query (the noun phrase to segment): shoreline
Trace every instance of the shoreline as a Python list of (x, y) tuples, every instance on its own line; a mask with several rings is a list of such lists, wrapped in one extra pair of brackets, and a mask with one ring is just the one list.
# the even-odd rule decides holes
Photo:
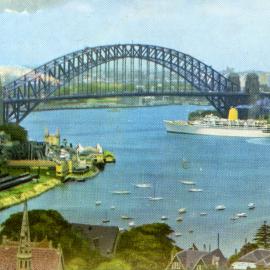
[(68, 110), (87, 109), (119, 109), (134, 108), (153, 107), (162, 107), (169, 106), (180, 105), (201, 106), (209, 106), (209, 104), (196, 104), (182, 103), (180, 104), (163, 104), (145, 105), (119, 105), (113, 106), (109, 105), (95, 106), (81, 106), (80, 108), (80, 105), (76, 106), (66, 106), (60, 107), (42, 108), (38, 108), (33, 111), (35, 112), (51, 111), (58, 110)]
[[(53, 177), (41, 176), (41, 179), (36, 183), (31, 182), (23, 184), (1, 192), (0, 195), (0, 211), (4, 210), (11, 207), (21, 203), (25, 201), (39, 196), (58, 186), (65, 185), (61, 180)], [(79, 180), (73, 179), (74, 182), (86, 181), (92, 179), (100, 173), (100, 169), (96, 168), (96, 171), (81, 177), (84, 180)]]
[(54, 178), (41, 176), (41, 181), (40, 179), (38, 183), (29, 182), (1, 192), (0, 195), (0, 211), (18, 204), (22, 203), (23, 201), (31, 199), (40, 195), (58, 186), (62, 185), (62, 184), (61, 180)]

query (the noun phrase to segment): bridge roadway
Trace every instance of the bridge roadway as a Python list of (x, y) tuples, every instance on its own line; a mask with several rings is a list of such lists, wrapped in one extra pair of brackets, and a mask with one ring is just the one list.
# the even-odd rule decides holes
[[(88, 47), (56, 58), (34, 69), (28, 73), (8, 84), (3, 87), (4, 111), (4, 122), (20, 122), (30, 113), (35, 109), (38, 104), (49, 100), (68, 99), (96, 98), (132, 96), (190, 96), (197, 97), (202, 96), (206, 98), (209, 102), (222, 116), (226, 116), (230, 107), (248, 103), (251, 101), (254, 103), (256, 99), (250, 94), (245, 94), (240, 91), (240, 85), (235, 83), (225, 76), (208, 65), (190, 55), (180, 52), (176, 50), (155, 45), (139, 44), (115, 44), (103, 46)], [(124, 89), (114, 90), (107, 88), (102, 91), (102, 87), (91, 92), (66, 95), (65, 91), (66, 87), (70, 89), (70, 84), (74, 85), (74, 81), (76, 81), (75, 89), (80, 90), (79, 86), (84, 84), (85, 80), (92, 85), (98, 85), (107, 84), (113, 81), (113, 86), (122, 85)], [(146, 85), (142, 82), (143, 73), (149, 89), (136, 89), (128, 92), (125, 85)], [(181, 90), (179, 86), (179, 79), (181, 78), (197, 91), (191, 92), (186, 92)], [(165, 90), (161, 91), (166, 84), (174, 87), (171, 91)], [(270, 94), (263, 94), (256, 98), (270, 96)], [(152, 91), (150, 85), (150, 81), (156, 88)], [(101, 66), (105, 67), (105, 73), (101, 71)], [(162, 88), (158, 89), (157, 85), (161, 82)], [(169, 76), (165, 77), (165, 71), (169, 72)], [(137, 61), (135, 70), (134, 58)], [(173, 84), (177, 81), (177, 87)], [(177, 77), (176, 81), (172, 74)], [(130, 81), (126, 79), (130, 76)], [(135, 75), (138, 76), (135, 80)]]
[[(210, 91), (207, 93), (191, 91), (193, 92), (180, 92), (177, 94), (168, 91), (152, 92), (145, 92), (137, 93), (127, 92), (123, 91), (118, 93), (116, 92), (100, 94), (94, 93), (84, 94), (70, 95), (50, 96), (43, 100), (43, 102), (50, 101), (64, 100), (93, 98), (94, 99), (102, 98), (119, 97), (130, 97), (153, 96), (163, 96), (198, 97), (206, 97), (204, 98), (213, 97), (230, 97), (236, 99), (241, 99), (245, 103), (248, 99), (252, 97), (250, 94), (242, 92), (234, 92), (232, 93), (228, 92), (224, 93), (218, 92), (212, 92)], [(24, 98), (8, 100), (4, 100), (4, 104), (12, 104), (30, 102), (39, 102), (43, 97), (32, 97), (30, 98)], [(262, 92), (254, 96), (264, 98), (270, 98), (270, 92)]]

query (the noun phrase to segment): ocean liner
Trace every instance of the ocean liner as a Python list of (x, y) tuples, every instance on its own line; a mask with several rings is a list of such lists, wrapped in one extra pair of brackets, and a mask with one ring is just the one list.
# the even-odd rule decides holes
[(229, 112), (228, 119), (218, 117), (212, 114), (207, 115), (200, 119), (192, 121), (172, 120), (164, 120), (165, 125), (167, 132), (202, 135), (225, 136), (260, 138), (261, 137), (270, 137), (270, 126), (266, 120), (258, 120), (252, 119), (242, 120), (238, 119), (238, 112), (236, 108), (231, 108)]

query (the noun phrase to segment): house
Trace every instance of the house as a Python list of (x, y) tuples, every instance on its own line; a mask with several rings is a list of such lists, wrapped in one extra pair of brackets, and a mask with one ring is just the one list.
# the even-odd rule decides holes
[(52, 248), (52, 243), (46, 239), (40, 242), (31, 242), (30, 237), (29, 221), (28, 218), (27, 205), (25, 202), (23, 217), (19, 242), (15, 241), (11, 241), (4, 236), (1, 243), (0, 248), (0, 270), (64, 270), (64, 261), (62, 251), (60, 245), (56, 248)]
[(204, 251), (200, 251), (196, 249), (192, 249), (184, 250), (177, 253), (174, 256), (166, 269), (167, 270), (200, 270), (211, 267), (212, 268), (225, 269), (227, 265), (227, 260), (222, 253), (220, 249), (217, 249), (210, 252)]
[(254, 269), (257, 268), (257, 267), (266, 269), (270, 269), (270, 250), (262, 249), (261, 250), (260, 248), (253, 251), (252, 251), (241, 257), (235, 262), (231, 265), (231, 269), (238, 270)]
[(115, 226), (102, 226), (96, 225), (76, 224), (72, 224), (73, 228), (74, 228), (82, 232), (86, 239), (88, 240), (90, 248), (93, 250), (97, 250), (104, 256), (110, 256), (114, 253), (117, 241), (117, 239), (119, 235), (119, 228)]

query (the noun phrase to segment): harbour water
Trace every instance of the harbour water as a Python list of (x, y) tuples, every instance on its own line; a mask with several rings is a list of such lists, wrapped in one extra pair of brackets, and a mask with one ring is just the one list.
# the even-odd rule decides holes
[[(215, 249), (217, 245), (217, 233), (220, 233), (220, 246), (226, 255), (230, 255), (234, 253), (235, 248), (240, 249), (246, 238), (250, 241), (256, 230), (266, 219), (270, 222), (270, 180), (269, 163), (270, 139), (251, 139), (228, 137), (201, 136), (180, 134), (167, 134), (163, 124), (163, 119), (186, 119), (189, 112), (200, 108), (195, 106), (165, 106), (161, 107), (127, 108), (116, 111), (105, 109), (94, 109), (36, 112), (29, 115), (22, 124), (28, 131), (31, 139), (43, 140), (44, 127), (48, 127), (51, 132), (55, 132), (56, 128), (60, 128), (62, 137), (75, 145), (79, 143), (83, 145), (94, 145), (98, 143), (115, 154), (117, 160), (116, 164), (109, 164), (102, 173), (93, 179), (82, 183), (70, 183), (56, 188), (29, 201), (29, 209), (41, 208), (58, 210), (71, 222), (94, 224), (102, 224), (102, 220), (107, 216), (110, 221), (109, 225), (117, 225), (124, 228), (128, 228), (128, 221), (120, 219), (121, 215), (133, 216), (135, 225), (156, 222), (161, 222), (161, 216), (168, 216), (166, 222), (177, 232), (183, 233), (181, 237), (173, 237), (179, 246), (187, 249), (194, 241), (200, 249), (205, 244)], [(164, 198), (159, 201), (149, 201), (148, 197), (153, 196), (153, 188), (135, 188), (136, 183), (151, 183), (155, 188), (155, 195)], [(187, 179), (197, 183), (197, 188), (201, 188), (204, 192), (188, 192), (189, 186), (185, 186), (178, 181), (182, 179)], [(6, 219), (10, 214), (21, 210), (23, 206), (19, 205), (0, 212), (0, 222)], [(184, 221), (179, 224), (176, 220), (180, 207), (187, 208), (187, 213), (183, 215)], [(233, 221), (229, 218), (240, 212), (247, 212), (247, 217)], [(115, 190), (129, 190), (131, 195), (116, 195), (111, 193)], [(248, 210), (247, 204), (253, 201), (256, 205), (256, 210)], [(224, 211), (216, 211), (215, 206), (223, 204), (227, 207)], [(188, 168), (183, 168), (180, 163), (184, 159), (188, 161)], [(208, 216), (199, 216), (200, 212), (206, 212)], [(102, 203), (98, 206), (94, 203), (98, 200)], [(110, 209), (112, 205), (116, 206), (114, 210)]]

